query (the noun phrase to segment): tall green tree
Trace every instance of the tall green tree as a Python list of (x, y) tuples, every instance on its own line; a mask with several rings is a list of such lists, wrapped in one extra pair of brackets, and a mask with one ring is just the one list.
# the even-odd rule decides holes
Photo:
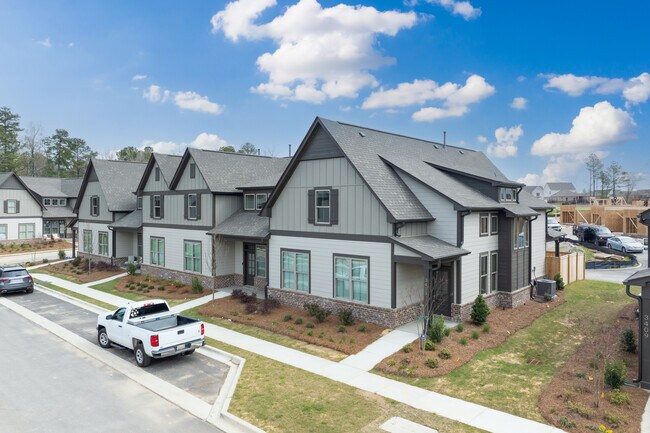
[(69, 171), (73, 168), (74, 160), (74, 156), (70, 148), (70, 137), (68, 131), (61, 129), (56, 129), (53, 135), (45, 138), (44, 142), (46, 155), (48, 159), (48, 165), (46, 169), (46, 173), (51, 176), (63, 177), (67, 175)]
[(236, 152), (235, 148), (231, 145), (226, 145), (228, 146), (223, 146), (219, 148), (219, 151), (231, 153), (235, 153)]
[(153, 153), (152, 147), (148, 146), (141, 150), (136, 148), (132, 146), (127, 146), (117, 152), (117, 159), (120, 160), (127, 161), (144, 162), (148, 161)]
[(69, 174), (73, 177), (81, 177), (85, 170), (90, 158), (97, 156), (97, 153), (92, 150), (83, 139), (77, 138), (69, 138), (68, 145), (72, 158), (72, 166)]
[(18, 171), (20, 167), (20, 149), (21, 145), (17, 134), (23, 130), (20, 127), (20, 116), (14, 113), (7, 107), (0, 107), (0, 172)]
[(258, 150), (252, 143), (248, 142), (247, 142), (241, 146), (238, 152), (239, 153), (252, 155), (256, 155), (258, 154)]

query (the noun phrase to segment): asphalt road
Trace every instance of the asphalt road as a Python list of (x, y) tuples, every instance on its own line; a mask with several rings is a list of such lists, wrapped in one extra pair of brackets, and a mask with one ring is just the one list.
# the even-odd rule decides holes
[(646, 252), (640, 254), (636, 254), (637, 259), (639, 262), (640, 266), (633, 268), (611, 269), (586, 269), (586, 280), (597, 280), (617, 283), (621, 283), (628, 277), (638, 271), (648, 267), (648, 253)]
[(110, 433), (130, 431), (147, 432), (171, 432), (214, 433), (220, 431), (206, 422), (194, 417), (178, 407), (105, 365), (88, 356), (39, 326), (0, 305), (0, 345), (2, 352), (0, 359), (0, 432), (41, 433), (64, 433), (77, 432)]

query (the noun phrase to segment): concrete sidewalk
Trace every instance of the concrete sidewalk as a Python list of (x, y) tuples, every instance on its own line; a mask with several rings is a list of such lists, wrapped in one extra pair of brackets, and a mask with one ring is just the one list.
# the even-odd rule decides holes
[(57, 286), (74, 292), (100, 301), (117, 307), (126, 306), (131, 300), (117, 296), (79, 284), (53, 276), (49, 274), (32, 273), (32, 277), (38, 280), (46, 283), (50, 283)]
[(341, 361), (340, 364), (347, 365), (365, 371), (369, 371), (382, 360), (398, 351), (407, 344), (411, 343), (418, 338), (417, 333), (408, 332), (396, 329), (378, 339), (356, 354), (349, 356)]
[(83, 286), (90, 287), (101, 284), (118, 279), (124, 277), (128, 275), (128, 273), (123, 273), (119, 274), (100, 280), (83, 284)]
[(225, 292), (221, 291), (216, 291), (214, 294), (210, 294), (184, 303), (171, 308), (175, 311), (179, 313), (196, 307), (207, 303), (213, 300), (224, 298), (230, 296), (230, 293)]

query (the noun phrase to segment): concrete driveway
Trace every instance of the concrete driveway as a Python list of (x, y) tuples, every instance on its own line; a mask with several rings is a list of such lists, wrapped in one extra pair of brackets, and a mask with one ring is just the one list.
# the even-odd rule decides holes
[(100, 362), (86, 355), (39, 326), (0, 305), (0, 345), (3, 349), (0, 358), (0, 369), (2, 380), (0, 388), (0, 432), (58, 433), (81, 432), (113, 433), (122, 431), (215, 433), (220, 431), (208, 423), (190, 415), (178, 407)]

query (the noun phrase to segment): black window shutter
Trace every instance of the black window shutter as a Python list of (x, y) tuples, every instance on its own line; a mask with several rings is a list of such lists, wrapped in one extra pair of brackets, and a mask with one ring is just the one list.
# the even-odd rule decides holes
[(98, 196), (96, 197), (97, 203), (96, 209), (97, 208), (96, 212), (96, 216), (99, 216), (100, 212), (100, 197)]
[(339, 218), (339, 189), (332, 189), (330, 193), (330, 223), (337, 226)]
[(16, 200), (16, 213), (20, 213), (20, 201), (18, 200)]
[(160, 217), (161, 219), (164, 218), (164, 195), (161, 195), (160, 198)]
[(154, 218), (154, 211), (153, 209), (154, 197), (152, 194), (150, 197), (149, 195), (150, 207), (150, 218)]
[(187, 220), (188, 218), (188, 194), (184, 194), (184, 219)]
[(89, 202), (89, 206), (90, 204), (89, 209), (90, 207), (89, 211), (91, 216), (94, 216), (93, 211), (93, 196), (91, 196)]
[(3, 205), (4, 209), (4, 213), (8, 213), (8, 200), (4, 200)]
[(197, 220), (200, 220), (201, 218), (201, 202), (202, 194), (197, 194)]
[(313, 224), (315, 223), (315, 190), (311, 189), (313, 190), (308, 190), (308, 223)]

